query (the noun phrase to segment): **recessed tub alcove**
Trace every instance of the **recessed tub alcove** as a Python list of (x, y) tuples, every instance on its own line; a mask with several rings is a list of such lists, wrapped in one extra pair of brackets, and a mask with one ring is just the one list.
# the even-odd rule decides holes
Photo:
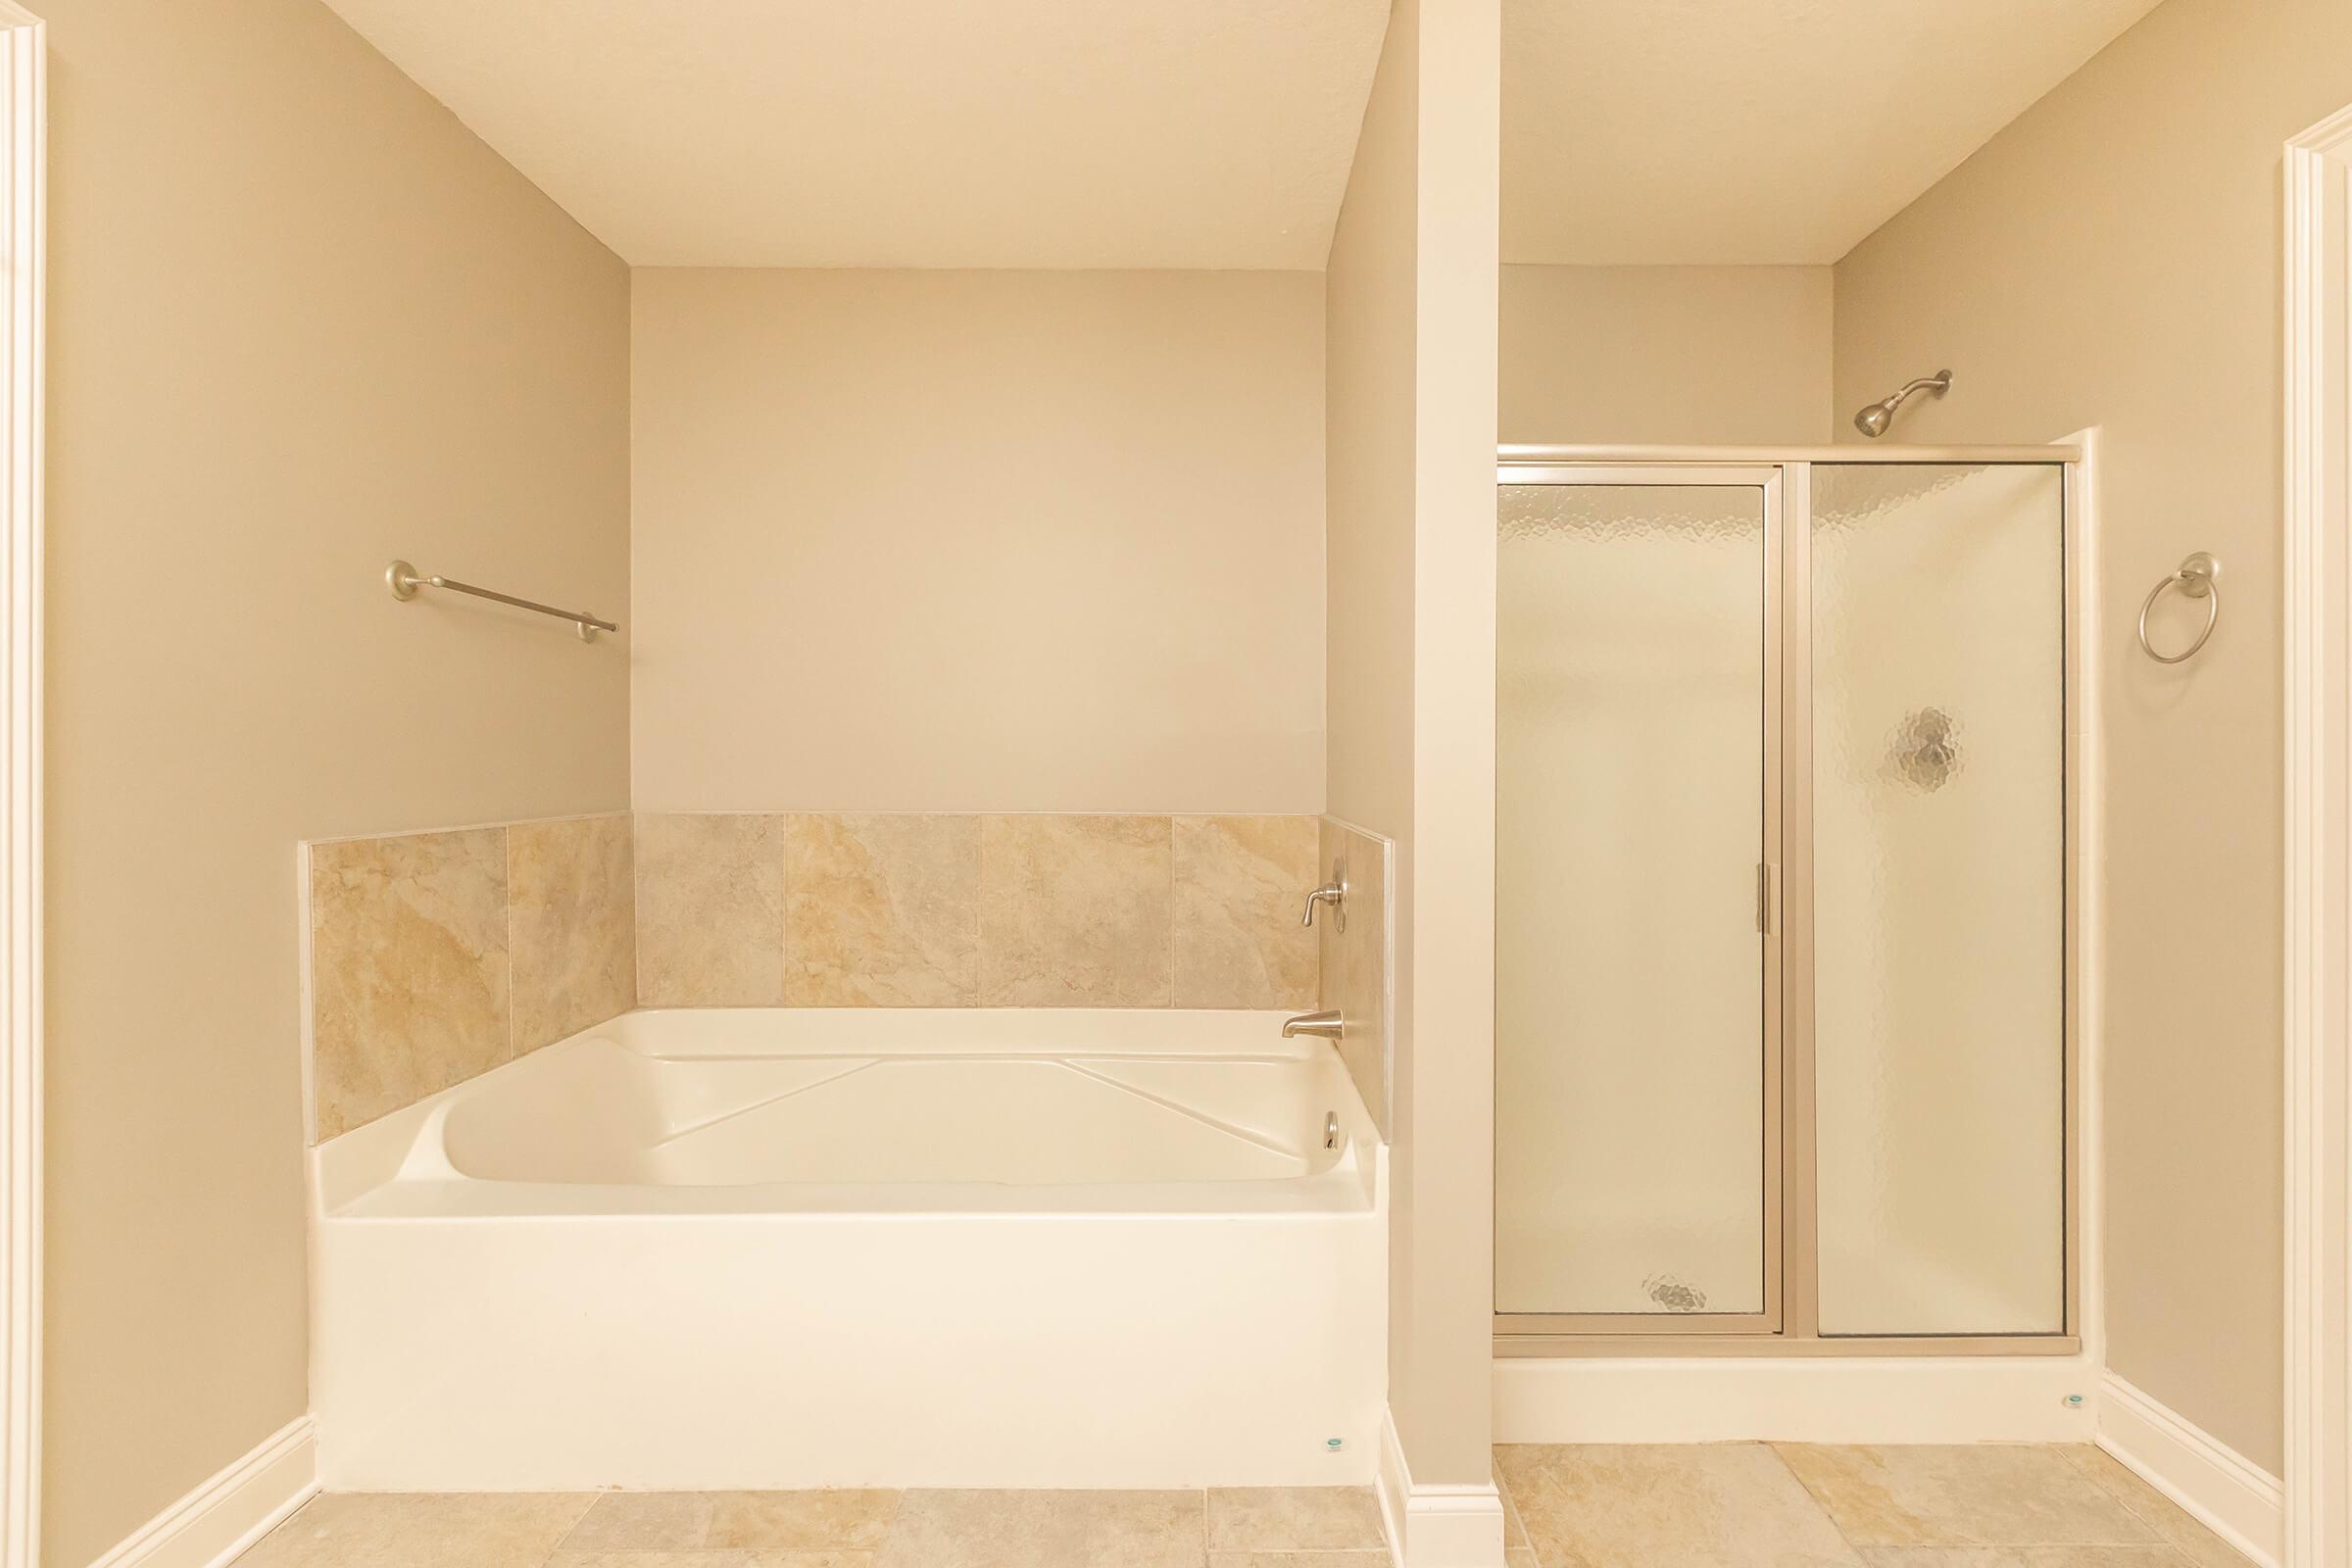
[(335, 1490), (1303, 1485), (1368, 1481), (1386, 1386), (1386, 1152), (1340, 1057), (1324, 1041), (1281, 1039), (1279, 1011), (744, 1008), (633, 1010), (331, 1139), (313, 1150), (314, 1390), (323, 1484)]

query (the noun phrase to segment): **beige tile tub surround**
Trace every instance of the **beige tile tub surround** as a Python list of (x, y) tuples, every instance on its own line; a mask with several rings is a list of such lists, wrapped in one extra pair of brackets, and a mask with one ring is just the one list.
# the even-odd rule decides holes
[(507, 834), (514, 1054), (519, 1055), (626, 1011), (637, 1004), (632, 823), (623, 815), (513, 823)]
[(783, 817), (762, 814), (640, 813), (635, 817), (638, 993), (644, 1006), (775, 1004), (784, 995), (785, 864)]
[(1177, 816), (1172, 819), (1173, 953), (1174, 1001), (1177, 1007), (1308, 1007), (1317, 993), (1319, 957), (1315, 937), (1299, 919), (1306, 892), (1320, 882), (1313, 820), (1294, 816)]
[(1298, 913), (1318, 876), (1317, 819), (1304, 816), (980, 815), (913, 813), (644, 813), (594, 816), (313, 844), (310, 874), (316, 1138), (326, 1139), (636, 1006), (1109, 1006), (1308, 1009), (1316, 1003), (1320, 958)]
[(494, 1067), (512, 1056), (507, 831), (495, 828), (319, 844), (311, 849), (309, 876), (316, 1138), (328, 1138)]
[(632, 833), (628, 816), (609, 814), (311, 844), (308, 874), (314, 1142), (333, 1137), (635, 1006)]
[(981, 1003), (993, 1006), (1166, 1006), (1172, 1004), (1171, 823), (1165, 816), (1045, 815), (988, 816), (982, 825)]
[(639, 999), (644, 1005), (1122, 1006), (1305, 1009), (1315, 1004), (1318, 956), (1298, 909), (1316, 879), (1315, 818), (1292, 815), (980, 815), (950, 813), (641, 813), (637, 819)]
[(1319, 946), (1319, 1006), (1342, 1013), (1343, 1033), (1337, 1048), (1377, 1126), (1388, 1133), (1387, 1086), (1389, 1010), (1388, 958), (1388, 918), (1389, 842), (1327, 816), (1319, 821), (1319, 856), (1314, 881), (1320, 883), (1343, 861), (1346, 866), (1348, 922), (1344, 933), (1328, 911), (1318, 911), (1316, 933)]
[(782, 1001), (791, 1005), (970, 1006), (980, 989), (980, 903), (983, 828), (977, 816), (927, 814), (795, 814), (785, 818), (786, 951)]

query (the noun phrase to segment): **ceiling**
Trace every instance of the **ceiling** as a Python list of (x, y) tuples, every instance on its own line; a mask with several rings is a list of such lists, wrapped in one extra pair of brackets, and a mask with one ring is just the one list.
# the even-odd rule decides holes
[[(629, 263), (640, 266), (1319, 269), (1324, 265), (1388, 15), (1388, 0), (327, 0), (365, 36)], [(1674, 264), (1833, 263), (2157, 3), (2153, 0), (1504, 0), (1503, 256), (1509, 262)]]
[(627, 262), (638, 266), (1321, 269), (1327, 254), (1390, 8), (1385, 0), (327, 0), (353, 26)]
[(2157, 0), (1504, 0), (1503, 255), (1506, 262), (1580, 264), (1819, 264), (1835, 262), (2156, 5)]

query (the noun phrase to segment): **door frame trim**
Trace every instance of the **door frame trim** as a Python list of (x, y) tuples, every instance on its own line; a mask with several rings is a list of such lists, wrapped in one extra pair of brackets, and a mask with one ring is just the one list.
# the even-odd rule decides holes
[(39, 1559), (42, 1289), (42, 982), (44, 336), (46, 176), (46, 28), (42, 21), (10, 0), (0, 0), (0, 75), (7, 101), (0, 113), (0, 274), (5, 276), (0, 337), (0, 616), (6, 616), (0, 655), (8, 662), (0, 729), (5, 738), (5, 832), (0, 834), (0, 874), (7, 900), (0, 966), (0, 1381), (5, 1383), (5, 1414), (0, 1419), (0, 1568), (33, 1568)]
[(2346, 109), (2285, 143), (2283, 660), (2284, 705), (2284, 1250), (2285, 1561), (2289, 1568), (2332, 1568), (2352, 1558), (2352, 1346), (2348, 1346), (2347, 1314), (2352, 1305), (2352, 1048), (2347, 1031), (2347, 989), (2352, 977), (2352, 673), (2346, 666), (2352, 633), (2352, 109)]

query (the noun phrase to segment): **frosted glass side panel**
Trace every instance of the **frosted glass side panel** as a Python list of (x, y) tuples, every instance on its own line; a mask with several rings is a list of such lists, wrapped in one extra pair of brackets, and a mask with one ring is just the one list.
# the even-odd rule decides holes
[(1496, 991), (1496, 1304), (1501, 1313), (1757, 1313), (1765, 1306), (1763, 945), (1756, 926), (1756, 875), (1764, 808), (1764, 500), (1756, 487), (1525, 485), (1499, 491)]
[(2010, 1334), (2064, 1330), (2064, 785), (2063, 474), (2057, 466), (1823, 466), (1813, 470), (1815, 979), (1821, 1331), (1830, 1335)]

